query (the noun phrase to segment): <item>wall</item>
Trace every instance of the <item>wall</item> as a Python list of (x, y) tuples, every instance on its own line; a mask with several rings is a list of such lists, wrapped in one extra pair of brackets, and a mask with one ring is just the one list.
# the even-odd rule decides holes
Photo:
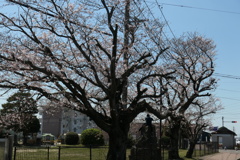
[(235, 142), (234, 135), (230, 134), (213, 134), (212, 137), (212, 141), (215, 142), (219, 142), (219, 147), (221, 148), (222, 146), (222, 148), (226, 147), (228, 149), (234, 149), (235, 145)]

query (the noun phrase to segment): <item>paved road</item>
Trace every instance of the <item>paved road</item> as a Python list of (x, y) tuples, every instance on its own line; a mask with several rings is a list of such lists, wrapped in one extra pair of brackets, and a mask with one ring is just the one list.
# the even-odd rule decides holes
[(240, 159), (240, 150), (219, 150), (219, 153), (214, 154), (206, 156), (200, 158), (200, 160), (236, 160)]

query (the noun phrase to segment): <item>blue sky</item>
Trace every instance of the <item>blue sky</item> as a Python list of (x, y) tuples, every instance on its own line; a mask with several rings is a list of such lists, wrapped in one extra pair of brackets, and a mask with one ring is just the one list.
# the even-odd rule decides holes
[[(240, 137), (240, 39), (240, 0), (156, 0), (161, 5), (162, 11), (171, 29), (176, 37), (181, 35), (186, 32), (197, 32), (214, 41), (217, 47), (216, 72), (222, 76), (216, 76), (219, 80), (217, 90), (213, 94), (221, 100), (224, 109), (218, 112), (213, 116), (212, 121), (213, 125), (221, 127), (222, 125), (222, 117), (224, 117), (224, 126), (236, 132)], [(157, 7), (155, 15), (157, 15), (164, 20), (163, 16)], [(171, 33), (167, 27), (165, 30), (170, 37)], [(238, 121), (238, 123), (230, 123), (226, 121)], [(221, 75), (226, 75), (233, 78), (225, 78)], [(155, 0), (151, 0), (152, 2), (156, 2)], [(150, 0), (146, 1), (150, 3)]]

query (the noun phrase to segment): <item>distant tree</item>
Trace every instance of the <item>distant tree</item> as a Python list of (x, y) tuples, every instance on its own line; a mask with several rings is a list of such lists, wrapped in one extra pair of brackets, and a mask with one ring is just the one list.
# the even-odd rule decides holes
[(33, 116), (31, 120), (27, 125), (26, 129), (26, 133), (36, 133), (40, 131), (40, 127), (41, 127), (39, 119), (35, 116)]
[(10, 129), (17, 133), (22, 132), (24, 136), (24, 143), (26, 143), (26, 136), (31, 133), (38, 132), (40, 128), (40, 124), (38, 119), (36, 118), (34, 114), (38, 113), (37, 104), (35, 100), (33, 99), (31, 93), (21, 91), (14, 94), (7, 99), (7, 103), (3, 104), (2, 103), (2, 108), (0, 111), (0, 119), (1, 117), (0, 125), (9, 130)]
[(29, 122), (27, 122), (26, 126), (25, 124), (25, 129), (23, 129), (24, 134), (23, 132), (23, 134), (27, 135), (32, 134), (32, 138), (33, 136), (33, 134), (39, 132), (41, 127), (39, 119), (35, 116), (33, 116)]
[(195, 104), (200, 103), (199, 99), (203, 98), (208, 99), (211, 97), (214, 102), (214, 99), (209, 92), (215, 89), (217, 80), (213, 76), (215, 64), (215, 46), (212, 40), (206, 38), (197, 34), (197, 33), (190, 34), (184, 35), (179, 38), (171, 40), (170, 49), (168, 53), (164, 55), (166, 63), (166, 68), (175, 68), (176, 72), (172, 75), (174, 78), (167, 80), (159, 78), (159, 82), (161, 86), (160, 91), (165, 92), (161, 97), (159, 102), (159, 106), (165, 106), (161, 109), (167, 110), (171, 113), (168, 119), (169, 121), (169, 134), (170, 140), (169, 159), (180, 159), (178, 150), (179, 146), (179, 133), (181, 126), (182, 119), (184, 120), (186, 112), (189, 109)]
[(31, 93), (22, 91), (18, 91), (20, 92), (15, 93), (12, 95), (7, 99), (7, 103), (3, 104), (2, 105), (1, 114), (6, 115), (4, 114), (13, 113), (20, 113), (24, 115), (24, 114), (28, 115), (32, 115), (38, 113), (37, 104), (35, 100), (32, 97)]
[(189, 142), (189, 147), (187, 152), (186, 155), (187, 158), (192, 158), (192, 156), (195, 146), (197, 142), (200, 138), (200, 136), (206, 127), (211, 125), (210, 116), (211, 115), (222, 109), (222, 107), (220, 103), (219, 103), (215, 100), (211, 98), (207, 99), (207, 101), (204, 101), (204, 97), (203, 99), (198, 100), (198, 103), (194, 104), (186, 111), (185, 116), (181, 124), (181, 133), (185, 135), (188, 138)]

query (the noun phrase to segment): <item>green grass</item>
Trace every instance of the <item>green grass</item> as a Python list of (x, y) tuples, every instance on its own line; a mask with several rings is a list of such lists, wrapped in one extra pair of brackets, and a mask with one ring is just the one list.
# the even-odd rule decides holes
[(187, 152), (187, 150), (181, 150), (180, 148), (179, 152), (179, 156), (185, 160), (197, 160), (194, 158), (186, 158), (185, 156)]
[[(187, 152), (187, 150), (181, 150), (180, 148), (179, 152), (179, 156), (185, 160), (197, 160), (193, 158), (191, 159), (185, 157), (185, 156)], [(168, 152), (167, 149), (164, 153), (164, 160), (168, 160)]]
[[(179, 154), (180, 158), (183, 158), (185, 160), (199, 160), (200, 156), (200, 153), (198, 152), (196, 152), (196, 154), (197, 155), (193, 154), (193, 158), (187, 158), (185, 157), (187, 152), (187, 150), (181, 149), (179, 149)], [(164, 154), (164, 160), (168, 160), (168, 151), (165, 151)], [(194, 157), (195, 155), (196, 157)]]
[[(33, 160), (44, 159), (48, 159), (48, 151), (49, 153), (49, 160), (54, 160), (58, 159), (59, 149), (55, 147), (49, 149), (49, 150), (46, 148), (29, 148), (23, 147), (25, 148), (17, 148), (16, 155), (16, 160)], [(88, 148), (61, 148), (60, 152), (61, 156), (61, 160), (80, 160), (78, 159), (85, 160), (89, 160), (90, 154), (90, 149)], [(102, 160), (106, 159), (107, 150), (106, 146), (105, 148), (93, 148), (92, 151), (92, 160)]]
[[(17, 148), (17, 153), (16, 160), (31, 160), (48, 159), (47, 155), (49, 151), (49, 160), (54, 160), (58, 159), (59, 149), (58, 147), (52, 147), (48, 150), (47, 148), (43, 148), (39, 149), (39, 148), (27, 147), (25, 147), (21, 148)], [(85, 160), (89, 160), (90, 154), (90, 149), (81, 147), (82, 146), (72, 146), (72, 147), (66, 146), (62, 146), (60, 152), (61, 156), (61, 160), (80, 160), (78, 159)], [(106, 147), (100, 147), (98, 148), (92, 148), (92, 160), (105, 160), (107, 155), (108, 148)], [(187, 150), (179, 150), (179, 156), (185, 160), (197, 160), (200, 158), (198, 157), (190, 159), (185, 157)], [(168, 160), (168, 152), (166, 149), (164, 156), (164, 160)], [(130, 154), (130, 149), (128, 149), (127, 152), (127, 160)], [(82, 148), (71, 148), (73, 147), (80, 147)]]
[(201, 151), (201, 152), (198, 150), (194, 151), (197, 153), (193, 153), (193, 158), (186, 158), (185, 156), (187, 152), (187, 150), (181, 150), (180, 148), (179, 152), (179, 156), (185, 160), (200, 160), (201, 157), (205, 155), (213, 154), (215, 153), (211, 153), (209, 152), (208, 154), (206, 150), (204, 155), (204, 151)]
[(0, 145), (0, 158), (1, 160), (4, 156), (4, 147), (1, 147)]

